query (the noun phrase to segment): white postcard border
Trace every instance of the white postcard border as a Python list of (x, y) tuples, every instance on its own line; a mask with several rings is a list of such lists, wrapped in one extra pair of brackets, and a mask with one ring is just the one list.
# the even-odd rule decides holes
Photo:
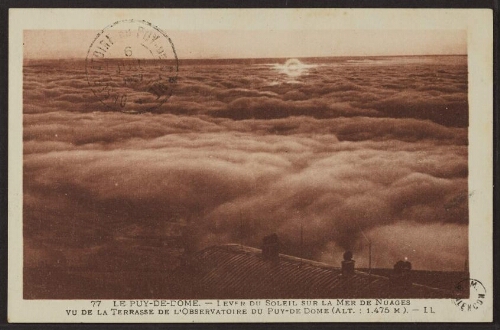
[[(486, 9), (228, 9), (9, 9), (9, 147), (8, 232), (9, 236), (8, 283), (8, 318), (9, 322), (171, 322), (444, 322), (487, 322), (493, 319), (493, 195), (492, 191), (493, 151), (493, 10)], [(153, 22), (166, 31), (172, 30), (275, 29), (405, 29), (409, 30), (462, 29), (467, 30), (468, 46), (469, 89), (469, 257), (470, 277), (482, 282), (486, 289), (485, 303), (475, 310), (463, 311), (449, 299), (412, 299), (410, 307), (414, 309), (432, 308), (433, 313), (382, 314), (276, 315), (271, 314), (253, 315), (249, 300), (238, 301), (240, 305), (244, 302), (250, 314), (210, 315), (195, 314), (126, 316), (120, 315), (98, 315), (97, 309), (111, 309), (118, 301), (104, 300), (97, 307), (90, 300), (24, 300), (22, 296), (23, 247), (22, 224), (22, 171), (23, 167), (22, 122), (22, 94), (23, 30), (34, 29), (92, 29), (99, 30), (115, 21), (129, 18), (142, 19)], [(67, 315), (67, 310), (79, 310), (79, 316)], [(82, 310), (95, 310), (91, 315), (82, 315)], [(259, 307), (266, 309), (266, 301), (262, 300)], [(211, 301), (213, 307), (218, 301)], [(129, 306), (131, 301), (124, 301)]]

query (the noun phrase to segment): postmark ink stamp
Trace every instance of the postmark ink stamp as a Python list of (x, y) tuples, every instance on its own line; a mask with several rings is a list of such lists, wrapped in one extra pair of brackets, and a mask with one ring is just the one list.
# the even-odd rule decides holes
[(478, 280), (470, 278), (460, 281), (455, 287), (455, 293), (457, 298), (453, 299), (453, 304), (457, 306), (462, 312), (469, 312), (480, 309), (480, 308), (485, 302), (486, 293), (486, 289), (482, 283)]
[(129, 113), (138, 113), (152, 111), (165, 103), (172, 94), (175, 85), (177, 81), (178, 67), (178, 60), (173, 41), (161, 30), (147, 21), (130, 19), (116, 22), (108, 26), (98, 33), (88, 50), (85, 65), (87, 81), (95, 96), (98, 100), (111, 110)]

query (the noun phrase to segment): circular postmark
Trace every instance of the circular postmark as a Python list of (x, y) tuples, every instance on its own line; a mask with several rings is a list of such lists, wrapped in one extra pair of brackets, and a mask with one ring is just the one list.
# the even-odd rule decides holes
[(483, 284), (479, 281), (475, 279), (468, 278), (461, 281), (455, 286), (455, 295), (456, 297), (452, 300), (454, 305), (456, 305), (460, 310), (464, 312), (468, 312), (476, 310), (480, 308), (484, 303), (486, 295), (486, 290)]
[(85, 65), (85, 70), (88, 83), (97, 99), (107, 107), (113, 110), (131, 113), (139, 113), (153, 110), (168, 100), (177, 81), (178, 67), (178, 60), (174, 46), (170, 38), (157, 27), (146, 21), (130, 19), (115, 22), (102, 30), (96, 37), (88, 49)]

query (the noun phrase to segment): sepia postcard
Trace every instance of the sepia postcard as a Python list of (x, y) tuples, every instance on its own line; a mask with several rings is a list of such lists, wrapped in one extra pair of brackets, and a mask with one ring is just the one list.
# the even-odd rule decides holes
[(493, 64), (492, 10), (478, 9), (11, 9), (9, 13), (9, 246), (8, 322), (115, 322), (490, 322), (493, 314), (493, 200), (492, 196)]

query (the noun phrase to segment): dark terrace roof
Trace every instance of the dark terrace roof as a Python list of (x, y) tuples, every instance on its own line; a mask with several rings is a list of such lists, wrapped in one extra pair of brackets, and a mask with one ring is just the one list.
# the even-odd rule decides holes
[(192, 256), (186, 266), (182, 267), (180, 275), (184, 280), (191, 279), (190, 290), (185, 294), (191, 298), (206, 299), (259, 299), (272, 298), (276, 299), (309, 298), (447, 298), (454, 297), (454, 293), (450, 291), (409, 283), (405, 285), (386, 277), (369, 274), (358, 270), (351, 276), (342, 276), (340, 268), (331, 266), (327, 264), (280, 254), (278, 263), (262, 259), (260, 249), (232, 244), (210, 247), (196, 253)]

